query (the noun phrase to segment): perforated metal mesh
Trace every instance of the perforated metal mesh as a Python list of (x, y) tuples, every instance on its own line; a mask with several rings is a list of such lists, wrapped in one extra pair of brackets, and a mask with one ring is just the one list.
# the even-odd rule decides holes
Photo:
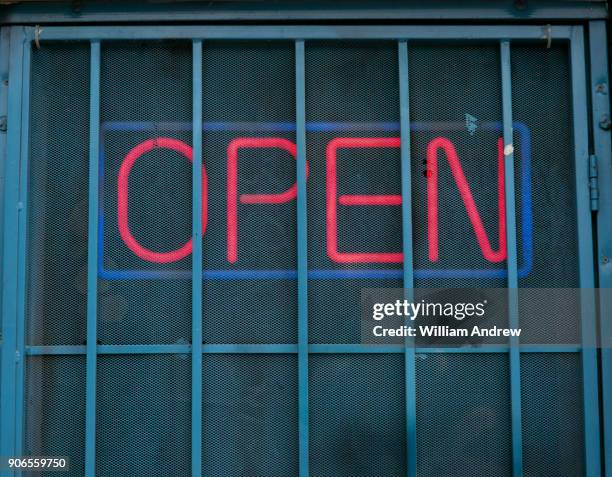
[(416, 357), (417, 425), (417, 457), (418, 475), (436, 477), (465, 475), (472, 476), (506, 476), (511, 474), (511, 446), (508, 355), (504, 354), (497, 355), (479, 354), (423, 354)]
[(191, 387), (190, 383), (191, 360), (189, 355), (134, 355), (130, 356), (102, 356), (98, 357), (97, 406), (96, 474), (130, 477), (160, 475), (191, 476)]
[[(192, 97), (191, 42), (103, 42), (101, 77), (101, 279), (99, 283), (98, 335), (102, 344), (188, 343), (191, 335), (190, 256), (166, 265), (141, 260), (120, 237), (117, 210), (118, 173), (128, 151), (144, 141), (167, 136), (191, 145)], [(296, 205), (293, 199), (281, 204), (246, 204), (240, 199), (243, 194), (280, 194), (295, 182), (295, 158), (280, 147), (241, 147), (237, 163), (237, 256), (228, 262), (228, 148), (235, 139), (274, 137), (295, 142), (295, 63), (293, 42), (205, 42), (203, 58), (203, 158), (208, 179), (207, 230), (204, 239), (203, 268), (208, 272), (293, 271), (296, 267)], [(492, 247), (499, 243), (497, 189), (497, 140), (501, 133), (501, 88), (499, 44), (453, 46), (413, 42), (409, 49), (414, 249), (418, 287), (501, 287), (506, 262), (493, 263), (483, 257), (445, 157), (439, 152), (440, 259), (433, 263), (428, 256), (426, 145), (437, 136), (449, 137), (455, 147)], [(32, 51), (28, 250), (28, 344), (84, 344), (86, 301), (89, 44), (51, 43)], [(548, 49), (528, 45), (511, 47), (518, 240), (522, 287), (566, 287), (579, 286), (568, 50), (563, 44)], [(401, 263), (342, 263), (332, 260), (326, 250), (326, 147), (333, 138), (398, 138), (399, 116), (397, 46), (395, 42), (308, 42), (306, 50), (309, 270), (335, 271), (401, 270)], [(312, 476), (393, 477), (406, 474), (405, 368), (403, 354), (314, 354), (309, 357), (310, 468)], [(293, 355), (205, 355), (203, 362), (203, 475), (290, 476), (297, 475), (297, 357)], [(99, 355), (97, 389), (97, 474), (118, 476), (189, 475), (191, 462), (191, 355)], [(511, 472), (509, 364), (508, 354), (448, 354), (417, 355), (417, 459), (419, 476), (507, 475)], [(583, 475), (582, 381), (579, 354), (529, 354), (521, 355), (523, 451), (526, 476)], [(83, 475), (85, 360), (83, 356), (46, 356), (27, 358), (26, 449), (29, 454), (70, 455), (73, 475)], [(248, 280), (205, 280), (203, 290), (203, 338), (205, 343), (296, 343), (296, 281), (263, 279), (253, 276)], [(140, 158), (129, 177), (129, 226), (138, 243), (160, 253), (181, 247), (191, 236), (191, 164), (182, 154), (157, 147)], [(401, 279), (309, 280), (309, 340), (314, 343), (359, 343), (361, 288), (401, 287)], [(338, 206), (338, 252), (401, 252), (401, 209), (397, 206)], [(338, 194), (400, 194), (400, 148), (339, 149), (337, 156)], [(547, 340), (553, 327), (567, 329), (579, 339), (578, 309), (520, 322), (530, 342)], [(490, 273), (459, 279), (426, 278), (427, 272), (461, 269)], [(525, 201), (525, 163), (530, 167), (531, 211)], [(527, 259), (533, 242), (533, 265)], [(533, 235), (523, 234), (531, 222)]]
[[(117, 207), (118, 173), (129, 151), (144, 141), (162, 137), (176, 139), (191, 146), (192, 91), (191, 42), (155, 42), (105, 42), (102, 47), (101, 61), (102, 177), (101, 184), (102, 190), (100, 214), (102, 218), (102, 272), (161, 270), (165, 273), (183, 269), (189, 278), (190, 256), (172, 263), (153, 263), (138, 256), (120, 236)], [(99, 284), (99, 310), (98, 337), (103, 344), (162, 343), (186, 342), (189, 338), (191, 326), (191, 287), (189, 281), (168, 275), (157, 281), (149, 281), (136, 276), (121, 280), (101, 280)], [(165, 148), (157, 147), (137, 159), (128, 180), (128, 223), (132, 234), (140, 245), (155, 252), (169, 252), (182, 246), (191, 236), (191, 163), (183, 154)]]
[(89, 47), (88, 43), (48, 43), (43, 49), (33, 49), (31, 71), (29, 184), (28, 211), (28, 295), (27, 299), (28, 331), (28, 342), (32, 344), (82, 344), (85, 334), (87, 259), (87, 213), (89, 82)]
[(521, 394), (524, 468), (526, 475), (536, 475), (544, 477), (573, 476), (584, 476), (584, 433), (581, 368), (581, 359), (579, 354), (547, 354), (524, 354), (521, 358)]
[[(533, 245), (533, 270), (519, 282), (522, 288), (551, 287), (579, 287), (576, 198), (571, 99), (569, 52), (567, 45), (558, 44), (548, 49), (535, 45), (516, 46), (511, 49), (513, 100), (513, 114), (531, 130)], [(578, 342), (580, 338), (580, 319), (579, 304), (574, 301), (572, 310), (549, 304), (544, 307), (528, 307), (529, 303), (537, 306), (542, 301), (523, 301), (521, 312), (526, 317), (521, 323), (526, 341), (544, 343), (554, 340), (560, 329), (568, 341)]]
[[(309, 42), (306, 49), (306, 120), (310, 123), (319, 123), (320, 127), (307, 131), (307, 157), (310, 167), (308, 179), (308, 269), (352, 270), (375, 269), (400, 269), (402, 264), (360, 263), (340, 263), (332, 261), (326, 251), (326, 232), (329, 226), (326, 214), (326, 147), (333, 138), (399, 137), (399, 133), (395, 125), (399, 120), (399, 90), (397, 56), (397, 44), (392, 42)], [(401, 287), (401, 280), (387, 279), (334, 280), (311, 280), (309, 284), (309, 340), (314, 343), (343, 343), (360, 342), (359, 294), (362, 287)], [(401, 252), (401, 208), (396, 206), (345, 206), (337, 204), (337, 234), (339, 252)], [(337, 157), (337, 195), (356, 194), (400, 194), (401, 185), (399, 148), (338, 149)]]
[(406, 474), (405, 403), (404, 392), (403, 355), (311, 355), (309, 363), (310, 447), (310, 473), (314, 476), (394, 477)]
[(298, 445), (297, 422), (297, 360), (295, 355), (209, 355), (204, 358), (203, 369), (203, 466), (202, 475), (265, 477), (297, 476), (297, 449)]
[[(434, 263), (429, 257), (427, 187), (427, 147), (433, 139), (440, 137), (450, 140), (455, 149), (492, 249), (499, 250), (498, 157), (498, 139), (501, 135), (502, 106), (499, 43), (484, 45), (436, 45), (419, 42), (410, 44), (409, 57), (410, 120), (421, 125), (411, 133), (414, 251), (415, 268), (432, 271), (454, 269), (463, 269), (490, 272), (505, 270), (505, 261), (494, 263), (484, 257), (449, 166), (448, 153), (438, 149), (438, 201), (439, 259)], [(420, 287), (504, 287), (504, 279), (478, 278), (477, 272), (470, 275), (475, 278), (451, 279), (427, 279), (417, 277), (415, 284)], [(466, 115), (473, 117), (476, 130), (470, 132)], [(520, 150), (515, 157), (520, 160)]]
[[(258, 42), (215, 41), (206, 43), (203, 54), (203, 118), (205, 125), (203, 140), (203, 158), (209, 180), (208, 205), (209, 226), (204, 238), (203, 255), (204, 269), (241, 271), (248, 274), (253, 270), (296, 270), (296, 209), (295, 200), (277, 204), (245, 204), (241, 198), (244, 194), (278, 194), (290, 188), (296, 177), (296, 161), (290, 151), (257, 142), (258, 138), (278, 138), (295, 143), (295, 70), (294, 47), (293, 42)], [(294, 280), (260, 279), (254, 280), (204, 281), (203, 332), (205, 343), (290, 343), (296, 341), (296, 286)], [(229, 207), (227, 187), (229, 165), (228, 150), (233, 140), (237, 146), (236, 235), (237, 252), (234, 260), (228, 263)], [(246, 138), (254, 139), (255, 146), (245, 142)]]
[[(81, 356), (37, 356), (28, 358), (26, 362), (26, 396), (24, 406), (26, 412), (25, 441), (24, 454), (36, 456), (67, 456), (70, 460), (70, 470), (62, 475), (71, 476), (82, 476), (84, 472), (85, 410), (85, 358)], [(31, 476), (55, 476), (58, 472), (34, 472)]]

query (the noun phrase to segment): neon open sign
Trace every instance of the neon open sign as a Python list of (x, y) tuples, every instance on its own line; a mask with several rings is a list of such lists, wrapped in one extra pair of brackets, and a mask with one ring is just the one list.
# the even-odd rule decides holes
[[(109, 134), (146, 134), (148, 138), (130, 145), (121, 156), (113, 159), (119, 163), (113, 178), (116, 197), (116, 210), (105, 210), (104, 201), (100, 200), (99, 272), (103, 279), (135, 279), (190, 278), (189, 263), (182, 269), (168, 268), (191, 255), (192, 241), (188, 236), (182, 245), (171, 250), (155, 250), (141, 243), (133, 233), (138, 224), (131, 220), (130, 211), (130, 176), (143, 162), (154, 160), (154, 150), (174, 151), (188, 163), (192, 158), (191, 145), (171, 135), (192, 129), (189, 123), (108, 122), (103, 124), (101, 143), (101, 184), (107, 174), (105, 145)], [(338, 220), (339, 210), (353, 207), (396, 208), (401, 206), (402, 196), (391, 193), (343, 193), (337, 184), (343, 174), (338, 165), (339, 154), (348, 150), (375, 153), (384, 150), (399, 149), (400, 137), (390, 135), (400, 130), (398, 123), (330, 123), (312, 122), (305, 125), (309, 134), (325, 134), (324, 158), (314, 161), (308, 156), (308, 182), (312, 172), (325, 174), (325, 228), (323, 248), (330, 267), (310, 269), (309, 276), (314, 279), (353, 278), (401, 278), (403, 255), (400, 250), (341, 250), (338, 241), (343, 231)], [(210, 279), (290, 279), (296, 277), (296, 270), (289, 268), (241, 268), (242, 244), (240, 240), (240, 207), (267, 205), (286, 206), (296, 201), (297, 187), (294, 183), (284, 190), (272, 190), (264, 193), (240, 192), (240, 157), (247, 151), (281, 151), (295, 164), (296, 144), (285, 136), (295, 130), (294, 123), (204, 123), (204, 132), (229, 134), (221, 161), (225, 169), (224, 190), (224, 268), (204, 270), (204, 277)], [(410, 124), (413, 134), (426, 133), (431, 137), (427, 143), (423, 163), (426, 167), (426, 198), (427, 260), (435, 265), (440, 259), (440, 189), (439, 178), (441, 167), (450, 169), (455, 189), (459, 195), (463, 212), (468, 218), (474, 242), (487, 264), (499, 264), (506, 260), (506, 245), (503, 152), (501, 139), (497, 139), (496, 149), (481, 153), (489, 162), (495, 158), (496, 181), (488, 187), (495, 191), (496, 228), (497, 242), (493, 242), (485, 226), (471, 186), (455, 144), (448, 136), (452, 132), (457, 132), (461, 126), (455, 123), (415, 123)], [(519, 167), (520, 233), (519, 242), (521, 253), (519, 276), (528, 274), (532, 265), (532, 240), (530, 146), (529, 130), (523, 123), (515, 122), (514, 127), (519, 136)], [(104, 221), (112, 213), (117, 232), (126, 251), (141, 261), (142, 267), (106, 267)], [(416, 278), (500, 278), (506, 275), (505, 267), (491, 268), (421, 268), (414, 269)], [(209, 226), (209, 179), (205, 165), (202, 172), (202, 230), (205, 239)], [(480, 129), (498, 137), (502, 125), (490, 122), (481, 124)], [(314, 171), (315, 163), (324, 171)], [(388, 264), (388, 268), (381, 268), (379, 264)]]

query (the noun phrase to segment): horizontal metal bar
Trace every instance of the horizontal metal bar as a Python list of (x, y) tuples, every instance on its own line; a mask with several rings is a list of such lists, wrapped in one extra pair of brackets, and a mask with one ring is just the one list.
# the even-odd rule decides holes
[(432, 2), (380, 0), (354, 0), (350, 2), (324, 2), (320, 1), (298, 2), (256, 2), (245, 0), (225, 2), (81, 2), (77, 11), (72, 2), (20, 2), (16, 5), (3, 6), (0, 15), (0, 22), (6, 24), (92, 23), (111, 22), (115, 23), (142, 22), (197, 22), (244, 21), (387, 20), (397, 21), (402, 20), (520, 20), (524, 21), (602, 19), (607, 18), (606, 3), (602, 1), (567, 0), (562, 2), (553, 2), (545, 0), (531, 0), (515, 6), (510, 2), (499, 0), (484, 2), (462, 2), (442, 1)]
[(203, 353), (214, 354), (234, 353), (263, 354), (271, 353), (276, 354), (289, 354), (298, 353), (298, 344), (208, 344), (203, 346)]
[[(365, 354), (386, 353), (403, 353), (405, 349), (403, 345), (381, 345), (359, 344), (316, 344), (308, 346), (310, 354), (359, 353)], [(436, 354), (440, 353), (453, 354), (504, 353), (508, 352), (510, 348), (506, 345), (494, 345), (488, 346), (463, 347), (416, 347), (414, 351), (418, 354)], [(577, 353), (581, 351), (581, 347), (577, 345), (521, 345), (521, 352), (532, 353)]]
[(86, 345), (49, 345), (47, 346), (35, 345), (33, 346), (26, 346), (26, 355), (32, 356), (49, 355), (86, 355)]
[[(191, 345), (187, 344), (152, 344), (150, 345), (97, 345), (96, 350), (98, 354), (181, 354), (186, 354), (191, 352)], [(86, 346), (74, 345), (55, 345), (51, 346), (26, 346), (26, 354), (31, 355), (75, 355), (86, 354)]]
[[(147, 27), (143, 26), (123, 27), (110, 26), (94, 27), (47, 27), (42, 30), (39, 38), (41, 42), (48, 40), (121, 40), (198, 39), (268, 39), (272, 40), (319, 39), (415, 39), (442, 40), (456, 39), (465, 40), (497, 40), (501, 37), (511, 39), (547, 39), (547, 29), (543, 26), (528, 25), (519, 27), (506, 25), (486, 26), (403, 26), (399, 25), (377, 26), (212, 26), (204, 28), (200, 26), (167, 26)], [(553, 39), (569, 39), (571, 34), (571, 28), (566, 26), (552, 26), (549, 33)], [(34, 28), (28, 28), (30, 38), (33, 38)]]
[[(297, 344), (275, 344), (213, 344), (203, 345), (202, 350), (203, 354), (296, 354), (298, 350)], [(404, 353), (404, 345), (334, 344), (310, 344), (307, 351), (311, 354), (371, 354)], [(191, 344), (142, 344), (140, 345), (97, 345), (97, 354), (191, 354)], [(443, 353), (450, 354), (505, 353), (509, 351), (508, 347), (504, 345), (496, 346), (415, 348), (417, 354), (430, 354)], [(76, 345), (53, 345), (47, 346), (31, 345), (26, 347), (26, 354), (30, 356), (53, 355), (86, 355), (86, 346)], [(581, 347), (577, 345), (521, 345), (521, 353), (577, 353), (581, 351)]]
[(311, 344), (309, 347), (309, 353), (318, 354), (347, 354), (352, 353), (365, 354), (369, 353), (372, 354), (399, 353), (403, 354), (405, 351), (405, 347), (403, 344), (391, 345), (349, 344)]
[(191, 345), (187, 344), (156, 344), (152, 345), (97, 345), (97, 354), (173, 354), (186, 354), (191, 352)]

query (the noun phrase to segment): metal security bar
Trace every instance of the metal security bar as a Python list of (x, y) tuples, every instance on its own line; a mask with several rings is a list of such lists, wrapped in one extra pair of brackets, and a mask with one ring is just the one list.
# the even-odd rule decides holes
[(588, 187), (583, 186), (588, 182), (589, 147), (587, 103), (586, 71), (583, 28), (574, 28), (572, 32), (570, 50), (573, 96), (572, 94), (572, 108), (574, 116), (574, 151), (576, 178), (576, 205), (578, 228), (579, 258), (579, 282), (583, 292), (581, 298), (581, 323), (584, 420), (585, 450), (585, 471), (588, 476), (601, 475), (600, 454), (599, 408), (596, 321), (594, 266), (592, 252), (592, 226), (590, 215), (590, 197)]
[[(408, 81), (408, 45), (406, 41), (400, 41), (398, 47), (400, 102), (400, 128), (402, 207), (402, 247), (404, 256), (403, 267), (403, 284), (405, 291), (405, 298), (410, 301), (414, 301), (414, 273), (413, 246), (411, 192), (412, 183), (411, 172), (410, 139), (409, 92)], [(416, 461), (417, 457), (416, 432), (416, 381), (415, 348), (414, 339), (408, 337), (405, 341), (405, 359), (404, 363), (405, 371), (407, 460), (408, 466), (407, 475), (412, 477), (417, 475)]]
[(202, 466), (202, 323), (202, 289), (203, 285), (202, 272), (203, 265), (202, 252), (202, 193), (202, 87), (202, 41), (194, 39), (193, 46), (193, 153), (192, 164), (193, 210), (192, 217), (193, 225), (192, 290), (192, 412), (191, 420), (192, 432), (192, 476), (200, 475)]
[[(524, 39), (545, 40), (547, 36), (547, 26), (526, 25), (518, 27), (500, 25), (492, 26), (436, 26), (435, 30), (428, 26), (361, 26), (251, 26), (247, 28), (240, 26), (211, 26), (206, 28), (185, 26), (180, 28), (163, 26), (155, 27), (48, 27), (41, 32), (40, 39), (45, 40), (135, 40), (184, 39), (223, 39), (308, 40), (361, 39), (365, 40), (380, 39), (396, 40), (400, 38), (414, 40), (424, 39), (429, 40), (475, 40)], [(551, 36), (556, 39), (569, 39), (573, 28), (568, 26), (552, 26)], [(29, 29), (29, 35), (33, 37), (33, 29)]]
[[(24, 357), (26, 310), (25, 297), (27, 274), (26, 241), (20, 240), (17, 253), (18, 266), (17, 271), (18, 288), (17, 293), (18, 306), (17, 325), (16, 330), (19, 358)], [(28, 135), (30, 119), (29, 104), (29, 95), (24, 93), (30, 90), (30, 77), (31, 49), (24, 46), (23, 55), (23, 90), (21, 124), (22, 131), (20, 153), (24, 155), (29, 155), (29, 139)], [(23, 442), (24, 390), (24, 359), (18, 359), (16, 367), (16, 395), (15, 418), (17, 422), (15, 437), (16, 441), (15, 447), (16, 451), (22, 451), (21, 442)], [(19, 179), (20, 185), (19, 195), (20, 199), (18, 204), (19, 214), (18, 231), (27, 231), (28, 211), (23, 205), (27, 203), (28, 191), (28, 180), (29, 172), (28, 165), (21, 163)]]
[(95, 475), (96, 423), (97, 329), (98, 277), (98, 259), (97, 255), (98, 247), (99, 175), (99, 135), (100, 113), (100, 41), (93, 41), (91, 45), (90, 68), (90, 119), (89, 130), (90, 134), (89, 145), (89, 199), (88, 222), (88, 264), (87, 287), (87, 320), (86, 385), (86, 432), (85, 471), (86, 475)]
[[(410, 299), (414, 282), (409, 95), (409, 40), (499, 41), (501, 61), (506, 227), (508, 255), (507, 263), (511, 326), (518, 326), (518, 304), (515, 292), (519, 287), (514, 169), (510, 54), (512, 40), (542, 40), (545, 30), (539, 26), (420, 27), (392, 26), (326, 26), (248, 27), (216, 26), (212, 27), (48, 27), (35, 40), (90, 40), (90, 79), (88, 258), (87, 283), (87, 341), (85, 345), (26, 345), (25, 334), (27, 211), (30, 53), (35, 34), (32, 28), (11, 28), (9, 118), (4, 211), (4, 277), (13, 277), (5, 280), (2, 304), (2, 329), (3, 333), (0, 414), (3, 430), (0, 437), (0, 455), (19, 455), (23, 444), (24, 356), (79, 355), (86, 357), (85, 476), (92, 477), (96, 474), (96, 372), (98, 355), (173, 354), (191, 354), (191, 472), (193, 476), (202, 475), (202, 463), (207, 457), (202, 454), (202, 372), (204, 355), (225, 354), (292, 354), (297, 356), (298, 378), (298, 450), (299, 476), (309, 476), (309, 422), (309, 356), (316, 354), (370, 354), (387, 353), (404, 355), (406, 436), (406, 476), (417, 475), (416, 354), (455, 353), (508, 353), (510, 365), (510, 390), (513, 475), (520, 476), (523, 472), (520, 357), (528, 353), (582, 353), (585, 453), (585, 469), (588, 476), (599, 475), (598, 402), (594, 299), (582, 303), (582, 346), (518, 346), (518, 338), (508, 344), (484, 349), (418, 348), (410, 339), (403, 345), (368, 346), (360, 344), (308, 344), (308, 276), (306, 157), (306, 81), (305, 57), (309, 40), (331, 39), (390, 39), (396, 41), (398, 50), (401, 156), (403, 283)], [(202, 62), (209, 39), (289, 39), (294, 41), (295, 71), (297, 172), (297, 344), (202, 344), (202, 319), (206, 320), (206, 305), (203, 301), (202, 198), (203, 95)], [(192, 263), (191, 344), (97, 345), (98, 251), (100, 100), (100, 42), (115, 40), (191, 39), (193, 72), (192, 82), (193, 146), (192, 169), (192, 229), (193, 251)], [(551, 29), (553, 38), (570, 42), (573, 100), (580, 286), (587, 289), (594, 286), (591, 246), (592, 242), (588, 190), (588, 135), (583, 34), (581, 27), (556, 26)]]
[[(592, 108), (592, 125), (594, 140), (594, 152), (599, 180), (601, 184), (609, 184), (612, 179), (612, 143), (609, 129), (610, 109), (607, 39), (605, 22), (598, 21), (589, 23), (590, 51), (591, 66), (590, 71), (591, 86), (590, 93)], [(612, 336), (611, 304), (608, 294), (602, 293), (599, 298), (600, 314), (600, 335), (607, 338), (601, 342), (601, 385), (603, 433), (602, 437), (606, 477), (612, 477), (612, 351), (608, 337)], [(600, 187), (599, 212), (597, 216), (598, 241), (597, 260), (599, 272), (599, 287), (604, 288), (612, 288), (611, 264), (608, 257), (610, 253), (610, 240), (612, 236), (612, 187)]]
[[(518, 265), (515, 189), (514, 180), (514, 157), (511, 89), (510, 56), (510, 44), (508, 40), (500, 42), (502, 82), (503, 136), (504, 171), (506, 215), (506, 231), (508, 278), (509, 322), (510, 327), (518, 328), (519, 322), (519, 309), (518, 296), (516, 292), (518, 288)], [(510, 372), (512, 451), (513, 461), (513, 476), (518, 477), (523, 474), (522, 449), (521, 409), (520, 368), (520, 354), (517, 337), (510, 337)]]
[[(19, 226), (19, 210), (17, 206), (20, 200), (18, 183), (20, 162), (20, 132), (23, 62), (24, 38), (23, 29), (10, 29), (10, 47), (9, 74), (8, 114), (11, 118), (11, 125), (7, 124), (6, 162), (4, 168), (5, 177), (11, 177), (13, 181), (6, 181), (4, 187), (4, 215), (3, 232), (7, 230), (17, 231)], [(12, 278), (3, 285), (2, 314), (2, 392), (0, 396), (0, 418), (3, 428), (0, 438), (0, 448), (9, 455), (15, 453), (16, 411), (16, 356), (18, 352), (17, 330), (18, 302), (17, 298), (18, 280)], [(18, 268), (17, 252), (19, 245), (18, 233), (11, 233), (4, 237), (3, 264), (3, 277), (9, 276), (16, 277)]]
[(307, 230), (307, 200), (306, 173), (307, 169), (306, 154), (306, 134), (305, 127), (306, 123), (305, 102), (305, 48), (304, 41), (298, 40), (295, 44), (296, 111), (297, 172), (297, 222), (298, 318), (298, 396), (299, 476), (306, 477), (309, 473), (309, 416), (308, 357), (308, 269)]

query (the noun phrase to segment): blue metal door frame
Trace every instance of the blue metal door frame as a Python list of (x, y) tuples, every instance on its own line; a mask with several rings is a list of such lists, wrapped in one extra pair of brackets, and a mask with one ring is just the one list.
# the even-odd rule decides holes
[[(612, 144), (609, 127), (606, 123), (606, 118), (610, 119), (610, 92), (606, 26), (605, 21), (590, 21), (589, 26), (590, 81), (589, 87), (592, 109), (591, 117), (593, 136), (592, 152), (595, 156), (598, 180), (597, 246), (598, 286), (602, 289), (612, 288), (612, 266), (609, 259), (612, 247)], [(603, 424), (602, 443), (606, 477), (612, 476), (612, 350), (610, 340), (612, 333), (612, 304), (608, 293), (601, 293), (599, 299), (599, 330), (601, 339), (601, 373), (602, 419)]]
[[(10, 33), (9, 86), (0, 90), (8, 99), (8, 126), (4, 166), (2, 336), (0, 415), (0, 455), (21, 455), (23, 448), (24, 363), (27, 356), (73, 354), (86, 356), (86, 433), (85, 476), (95, 476), (96, 361), (99, 354), (192, 354), (192, 475), (201, 476), (201, 454), (202, 398), (202, 359), (205, 354), (285, 353), (298, 355), (298, 400), (299, 474), (307, 477), (309, 458), (308, 357), (314, 353), (403, 353), (405, 357), (406, 395), (407, 475), (416, 476), (416, 409), (414, 363), (415, 353), (483, 353), (481, 349), (419, 349), (408, 340), (404, 346), (372, 346), (308, 343), (306, 178), (304, 54), (309, 39), (387, 39), (397, 41), (399, 54), (402, 180), (402, 196), (410, 197), (410, 153), (409, 142), (408, 53), (411, 40), (422, 39), (445, 41), (498, 41), (501, 63), (504, 146), (512, 144), (512, 123), (510, 47), (515, 40), (542, 40), (545, 27), (531, 26), (309, 26), (57, 27), (47, 27), (41, 32), (31, 27), (2, 28), (2, 45)], [(298, 336), (297, 344), (202, 344), (202, 305), (201, 189), (202, 97), (202, 50), (209, 39), (282, 39), (295, 41), (297, 170)], [(189, 39), (193, 47), (193, 240), (192, 345), (100, 345), (96, 344), (97, 302), (98, 173), (100, 98), (100, 46), (106, 40)], [(91, 42), (90, 99), (87, 339), (86, 346), (26, 346), (25, 329), (28, 159), (30, 52), (34, 41), (82, 40)], [(600, 476), (599, 402), (597, 352), (594, 345), (596, 336), (595, 297), (582, 302), (582, 347), (518, 347), (518, 342), (485, 351), (509, 354), (513, 476), (522, 476), (523, 458), (521, 424), (520, 353), (539, 352), (582, 353), (585, 453), (585, 469), (588, 476)], [(589, 182), (589, 137), (584, 33), (582, 26), (553, 26), (551, 32), (552, 38), (570, 43), (574, 122), (574, 146), (579, 253), (580, 287), (589, 290), (595, 286)], [(508, 260), (508, 289), (518, 288), (513, 160), (511, 152), (505, 156)], [(599, 265), (601, 287), (612, 286), (612, 273), (603, 262), (612, 231), (612, 192), (601, 186), (599, 224)], [(607, 83), (603, 22), (592, 22), (589, 32), (591, 41), (591, 80)], [(412, 234), (410, 200), (403, 200), (404, 286), (410, 290), (413, 283)], [(612, 436), (612, 354), (604, 349), (602, 356), (605, 438)], [(594, 146), (600, 162), (600, 179), (610, 185), (610, 136), (594, 130)], [(612, 330), (605, 313), (610, 305), (602, 302), (601, 332), (609, 335)], [(607, 103), (591, 90), (594, 110), (603, 115)], [(519, 324), (518, 306), (511, 306), (511, 323)], [(611, 445), (605, 447), (606, 458), (612, 459)]]
[(500, 0), (491, 0), (487, 2), (467, 1), (459, 3), (451, 0), (434, 0), (427, 2), (412, 0), (397, 1), (389, 0), (354, 0), (350, 2), (329, 2), (317, 0), (263, 2), (254, 3), (248, 0), (237, 0), (229, 3), (196, 1), (184, 2), (164, 2), (154, 3), (135, 0), (127, 0), (120, 2), (84, 2), (78, 5), (60, 2), (25, 2), (4, 6), (0, 14), (0, 22), (7, 25), (66, 24), (120, 23), (128, 25), (144, 22), (155, 24), (171, 22), (234, 22), (249, 21), (268, 22), (277, 21), (290, 22), (335, 21), (391, 21), (395, 22), (442, 21), (464, 21), (471, 22), (476, 19), (487, 22), (508, 21), (535, 22), (539, 23), (584, 21), (608, 18), (608, 14), (605, 1), (589, 0), (568, 0), (564, 1), (534, 0), (527, 2)]

